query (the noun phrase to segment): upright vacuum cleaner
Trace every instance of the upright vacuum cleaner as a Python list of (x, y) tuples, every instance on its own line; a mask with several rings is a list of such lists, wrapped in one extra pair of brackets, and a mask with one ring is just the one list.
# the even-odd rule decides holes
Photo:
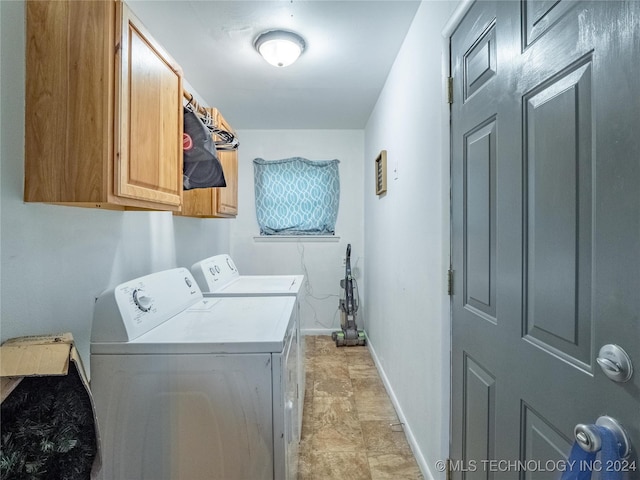
[(332, 332), (332, 338), (336, 343), (336, 347), (345, 346), (364, 346), (366, 342), (364, 331), (357, 329), (356, 320), (356, 315), (358, 308), (357, 283), (355, 285), (356, 295), (354, 295), (354, 281), (352, 276), (350, 260), (351, 246), (349, 243), (346, 251), (345, 278), (340, 280), (340, 285), (343, 290), (343, 296), (339, 301), (339, 306), (341, 313), (341, 331)]

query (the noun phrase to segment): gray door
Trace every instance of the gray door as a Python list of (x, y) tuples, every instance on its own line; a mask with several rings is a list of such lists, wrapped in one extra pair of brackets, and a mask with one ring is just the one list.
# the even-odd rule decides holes
[[(452, 118), (452, 266), (454, 273), (452, 304), (452, 427), (451, 450), (453, 478), (558, 479), (561, 475), (550, 462), (566, 459), (574, 439), (573, 430), (577, 423), (592, 424), (605, 413), (624, 425), (635, 447), (628, 462), (636, 461), (640, 443), (640, 2), (521, 1), (476, 2), (451, 37), (451, 63), (454, 80)], [(596, 361), (601, 346), (616, 343), (636, 362), (637, 371), (626, 384), (610, 381)], [(633, 470), (623, 478), (640, 478)]]

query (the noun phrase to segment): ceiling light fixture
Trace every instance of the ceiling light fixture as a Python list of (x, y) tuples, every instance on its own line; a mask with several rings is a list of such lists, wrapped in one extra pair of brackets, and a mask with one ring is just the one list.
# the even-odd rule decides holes
[(304, 39), (299, 35), (293, 32), (282, 30), (272, 30), (261, 33), (255, 40), (254, 45), (256, 49), (269, 64), (278, 67), (285, 67), (290, 65), (295, 62), (302, 52), (304, 51), (305, 45)]

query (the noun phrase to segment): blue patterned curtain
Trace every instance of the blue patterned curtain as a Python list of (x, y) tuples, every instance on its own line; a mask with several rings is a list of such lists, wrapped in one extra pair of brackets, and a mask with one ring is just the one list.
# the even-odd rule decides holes
[(254, 169), (256, 213), (261, 235), (326, 235), (335, 233), (335, 225), (338, 213), (340, 188), (338, 166), (339, 160), (317, 161), (296, 157), (287, 159), (268, 161), (258, 158), (254, 160)]

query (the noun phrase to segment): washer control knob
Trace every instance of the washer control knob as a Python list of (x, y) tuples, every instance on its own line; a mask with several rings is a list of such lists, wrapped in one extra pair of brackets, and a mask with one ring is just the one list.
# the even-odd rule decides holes
[(146, 295), (142, 289), (136, 289), (133, 293), (133, 298), (134, 302), (141, 311), (147, 312), (151, 309), (152, 305), (152, 298)]

